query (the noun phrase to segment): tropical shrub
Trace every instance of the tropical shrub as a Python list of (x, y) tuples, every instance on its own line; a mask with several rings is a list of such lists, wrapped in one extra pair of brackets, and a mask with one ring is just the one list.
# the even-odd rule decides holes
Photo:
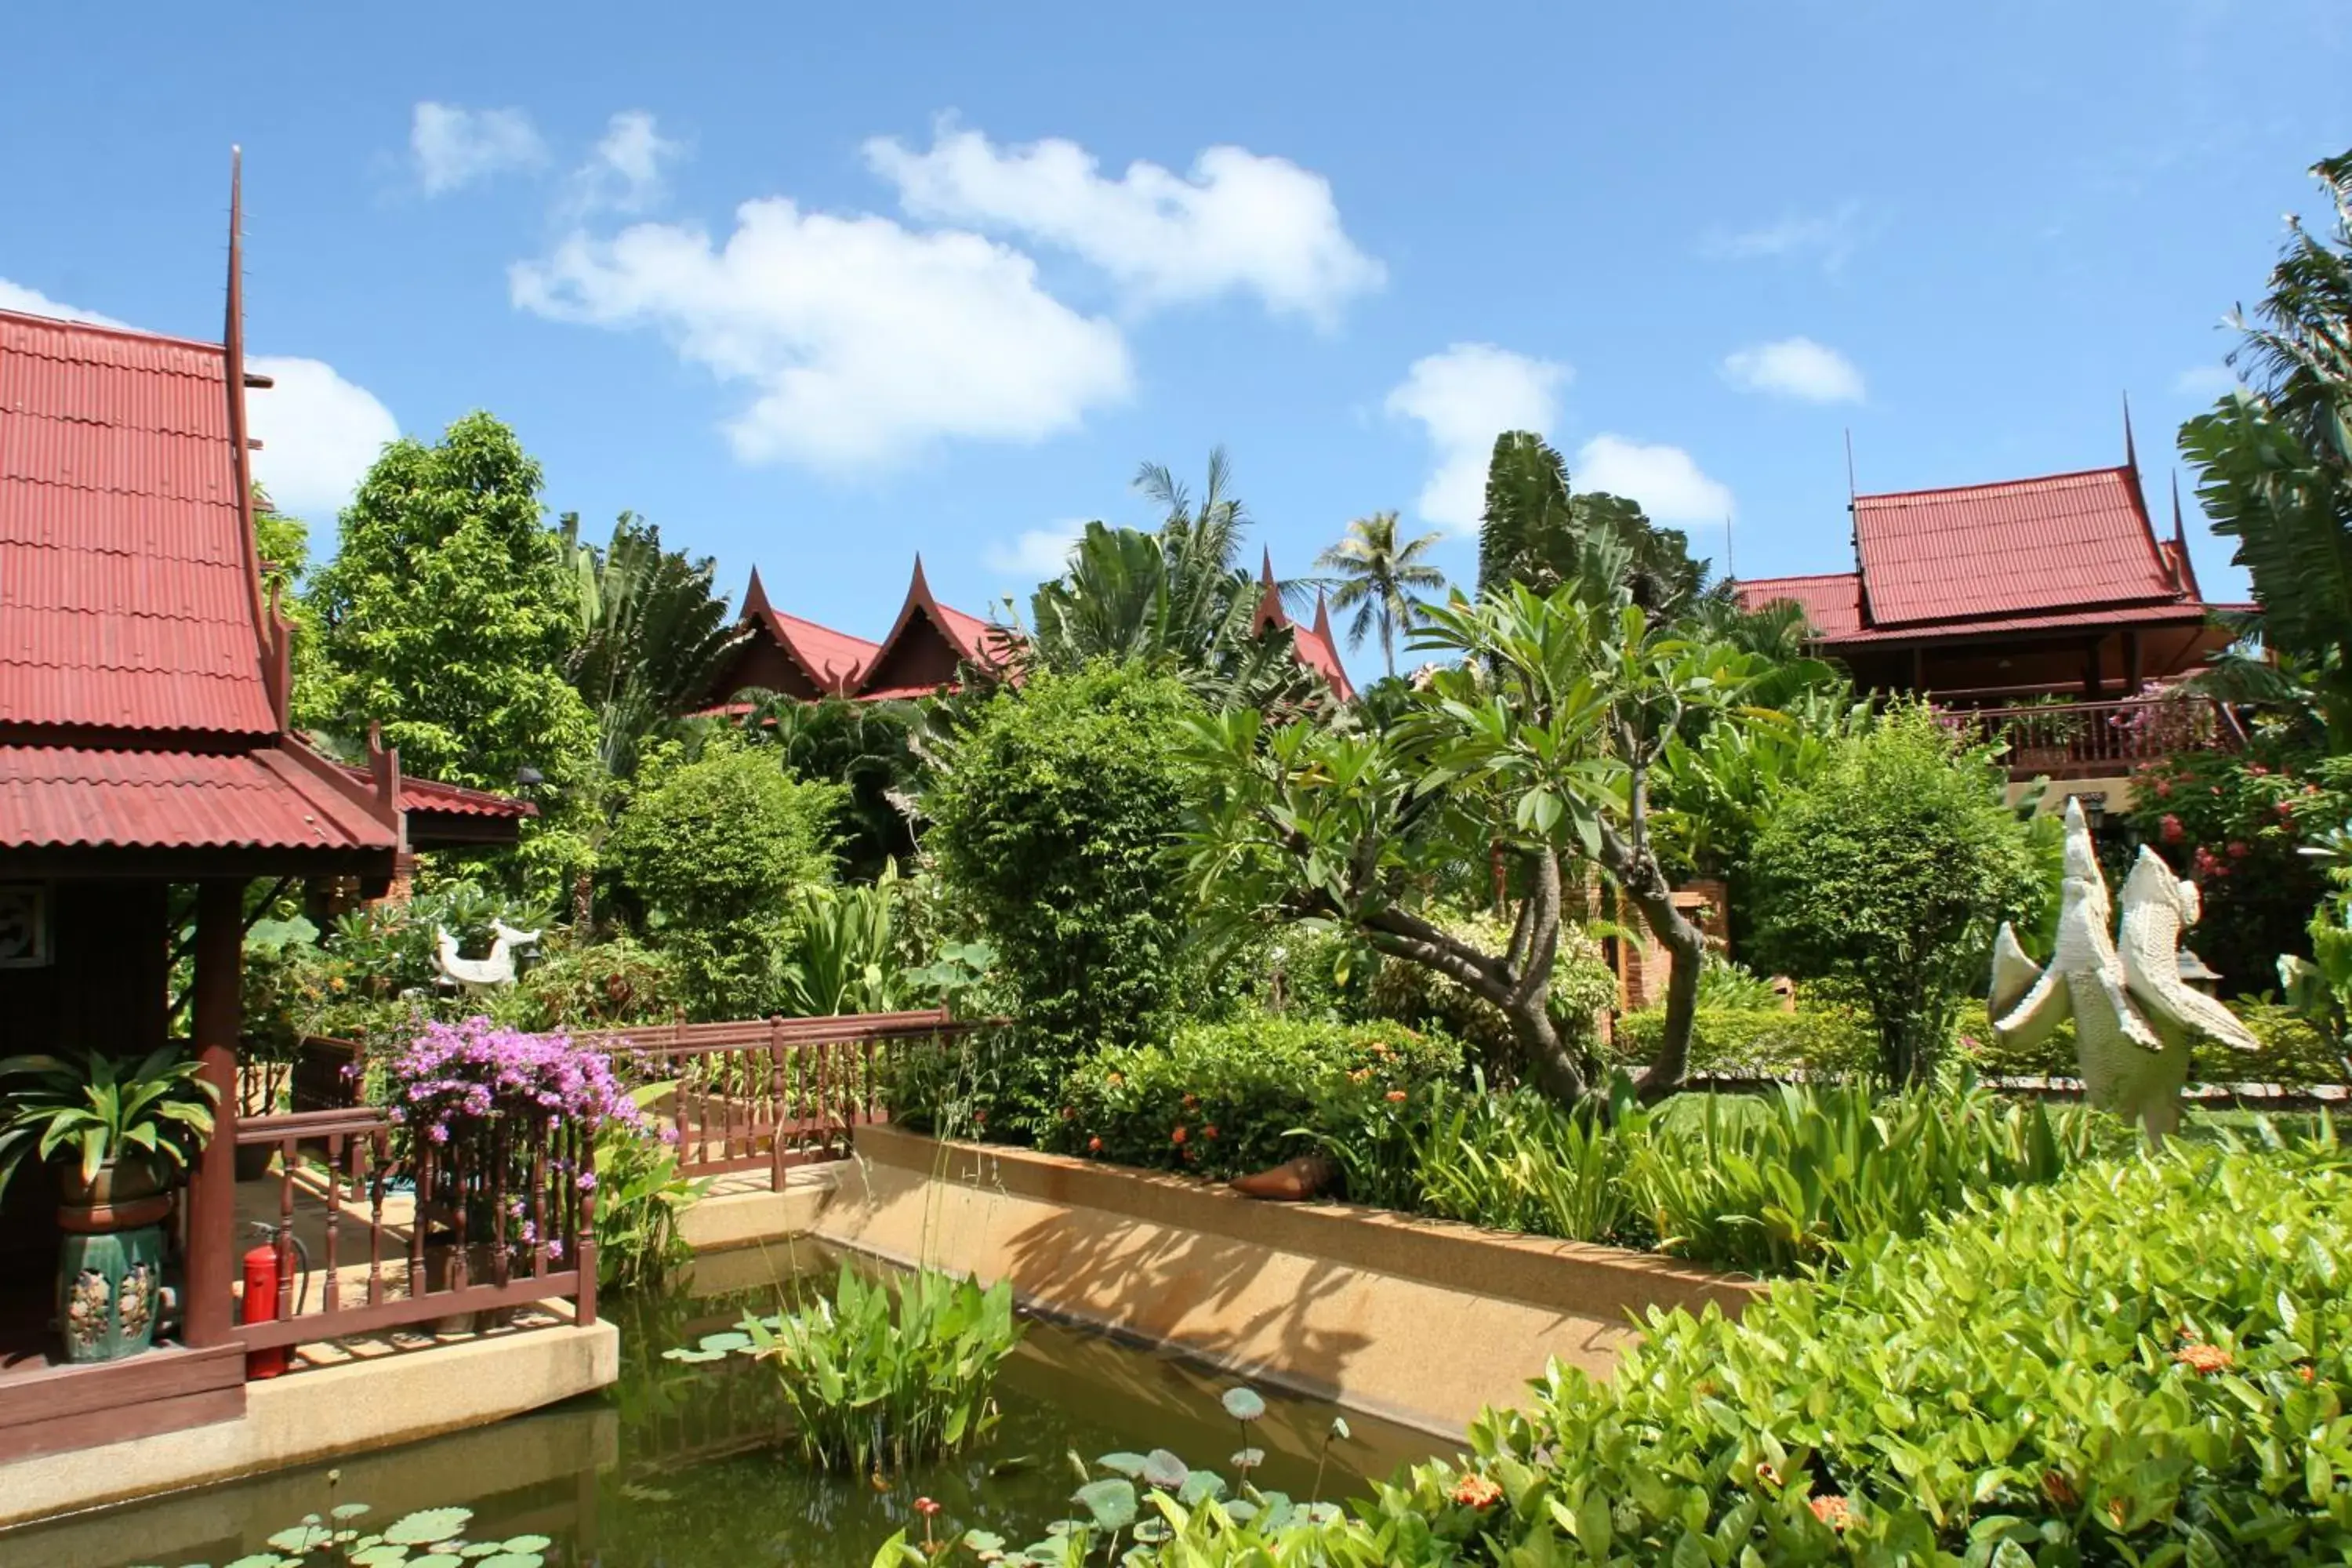
[(0, 1083), (7, 1086), (0, 1105), (0, 1194), (27, 1157), (38, 1164), (64, 1157), (86, 1188), (109, 1165), (141, 1163), (158, 1178), (186, 1169), (213, 1135), (219, 1089), (201, 1076), (201, 1063), (168, 1045), (142, 1058), (17, 1056), (0, 1060)]
[[(1387, 1112), (1415, 1087), (1448, 1080), (1462, 1071), (1461, 1047), (1448, 1038), (1392, 1023), (1339, 1025), (1291, 1018), (1249, 1017), (1223, 1023), (1183, 1025), (1162, 1045), (1103, 1047), (1067, 1074), (1057, 1111), (1040, 1142), (1051, 1150), (1214, 1177), (1248, 1173), (1316, 1149), (1321, 1141), (1361, 1150), (1368, 1119)], [(1374, 1201), (1350, 1183), (1351, 1196)]]
[[(2262, 1045), (2258, 1052), (2247, 1053), (2201, 1039), (2192, 1043), (2191, 1083), (2263, 1083), (2295, 1087), (2352, 1083), (2352, 1067), (2347, 1067), (2342, 1047), (2304, 1016), (2276, 1002), (2237, 1000), (2229, 1005)], [(2004, 1045), (1992, 1036), (1980, 1000), (1964, 1005), (1957, 1026), (1958, 1052), (1978, 1072), (1990, 1076), (2075, 1078), (2080, 1072), (2072, 1022), (2063, 1023), (2050, 1038), (2029, 1047)]]
[(881, 1283), (867, 1283), (844, 1264), (831, 1299), (812, 1294), (785, 1313), (744, 1320), (738, 1329), (664, 1352), (673, 1360), (709, 1361), (735, 1352), (772, 1361), (803, 1457), (822, 1468), (864, 1477), (884, 1475), (950, 1455), (983, 1436), (998, 1420), (992, 1392), (1000, 1365), (1023, 1338), (1007, 1280), (988, 1289), (927, 1268)]
[[(715, 1178), (689, 1179), (681, 1172), (675, 1128), (664, 1127), (657, 1133), (643, 1121), (607, 1125), (594, 1146), (598, 1279), (605, 1287), (658, 1290), (694, 1258), (680, 1224), (684, 1212), (707, 1194)], [(630, 1092), (630, 1100), (642, 1115), (676, 1089), (674, 1082), (643, 1085)]]
[(2323, 758), (2267, 742), (2243, 752), (2182, 752), (2143, 766), (2136, 774), (2126, 822), (2135, 835), (2199, 887), (2203, 916), (2183, 937), (2222, 978), (2221, 986), (2231, 994), (2262, 992), (2276, 985), (2278, 955), (2311, 953), (2307, 922), (2327, 886), (2319, 865), (2300, 851), (2352, 817), (2352, 757)]
[(881, 879), (871, 885), (843, 888), (819, 887), (802, 889), (794, 905), (791, 936), (781, 955), (777, 977), (781, 1006), (791, 1016), (808, 1016), (893, 1011), (908, 1005), (911, 993), (895, 926), (898, 879), (894, 867), (886, 865)]
[(774, 751), (749, 748), (731, 736), (720, 735), (692, 760), (675, 743), (656, 750), (640, 766), (637, 790), (614, 826), (605, 852), (625, 889), (642, 910), (646, 935), (676, 965), (679, 990), (691, 1014), (701, 1019), (756, 1016), (767, 1011), (774, 994), (773, 955), (787, 935), (793, 898), (801, 889), (832, 881), (831, 825), (842, 794), (836, 784), (797, 781), (783, 769)]
[(2032, 834), (2001, 804), (2004, 777), (1977, 751), (1962, 745), (1924, 705), (1894, 709), (1868, 733), (1840, 741), (1822, 772), (1781, 798), (1746, 856), (1746, 878), (1754, 915), (1752, 952), (1758, 963), (1797, 977), (1833, 976), (1852, 980), (1879, 1037), (1881, 1074), (1895, 1083), (1927, 1077), (1949, 1044), (1954, 1013), (1963, 998), (1981, 989), (1992, 934), (2004, 919), (2033, 930), (2055, 884)]
[(1491, 1412), (1474, 1426), (1467, 1466), (1420, 1466), (1339, 1531), (1359, 1552), (1381, 1540), (1391, 1562), (2134, 1563), (2337, 1563), (2352, 1551), (2352, 1303), (2338, 1260), (2352, 1239), (2352, 1171), (2333, 1143), (2305, 1151), (2251, 1153), (2191, 1148), (2094, 1167), (2053, 1186), (1995, 1192), (1917, 1240), (1885, 1237), (1857, 1249), (1842, 1277), (1782, 1284), (1731, 1321), (1657, 1311), (1607, 1383), (1555, 1364), (1525, 1409)]
[(551, 936), (541, 962), (521, 973), (517, 988), (530, 1003), (532, 1026), (541, 1029), (593, 1029), (669, 1018), (677, 1001), (675, 970), (667, 956), (625, 935), (586, 944)]
[[(1808, 1005), (1791, 1013), (1776, 1005), (1767, 1007), (1700, 1006), (1695, 1017), (1691, 1052), (1691, 1072), (1728, 1076), (1783, 1077), (1797, 1073), (1828, 1076), (1866, 1075), (1878, 1068), (1879, 1041), (1867, 1017), (1843, 1004)], [(1664, 1021), (1663, 1010), (1654, 1008), (1623, 1015), (1616, 1020), (1615, 1054), (1627, 1064), (1649, 1059)]]
[(1841, 1260), (1845, 1249), (1884, 1232), (1911, 1237), (1985, 1191), (2050, 1181), (2101, 1149), (2123, 1146), (2121, 1125), (2078, 1106), (2053, 1108), (2038, 1100), (2005, 1102), (1972, 1083), (1954, 1090), (1928, 1084), (1882, 1098), (1862, 1084), (1782, 1087), (1756, 1100), (1708, 1095), (1674, 1102), (1622, 1133), (1633, 1142), (1624, 1177), (1636, 1215), (1646, 1222), (1661, 1250), (1713, 1267), (1780, 1276)]
[(1481, 1089), (1467, 1093), (1441, 1090), (1432, 1096), (1426, 1118), (1414, 1139), (1413, 1163), (1420, 1205), (1430, 1214), (1495, 1228), (1588, 1242), (1621, 1241), (1635, 1215), (1634, 1196), (1627, 1180), (1629, 1160), (1644, 1141), (1645, 1114), (1620, 1101), (1613, 1125), (1593, 1107), (1569, 1109), (1526, 1090), (1496, 1095)]
[(1176, 998), (1172, 983), (1185, 925), (1182, 894), (1166, 859), (1171, 837), (1192, 797), (1179, 747), (1198, 703), (1175, 679), (1133, 665), (1095, 664), (1072, 676), (1041, 671), (1022, 688), (999, 691), (958, 745), (925, 803), (935, 822), (927, 844), (949, 896), (961, 904), (995, 951), (996, 966), (1020, 1016), (1033, 1075), (1026, 1114), (1044, 1109), (1068, 1062), (1100, 1043), (1130, 1044), (1152, 1037)]

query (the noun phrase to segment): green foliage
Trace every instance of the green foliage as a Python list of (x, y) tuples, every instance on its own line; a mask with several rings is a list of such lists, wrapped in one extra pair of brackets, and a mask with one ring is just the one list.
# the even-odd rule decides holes
[(1183, 895), (1166, 858), (1171, 838), (1193, 794), (1179, 749), (1199, 705), (1174, 679), (1134, 666), (1102, 664), (1068, 676), (1042, 671), (1021, 689), (1003, 690), (982, 709), (926, 802), (935, 825), (927, 842), (945, 890), (976, 921), (996, 954), (998, 974), (1012, 992), (1035, 1066), (1032, 1090), (1041, 1107), (1068, 1060), (1099, 1042), (1126, 1043), (1150, 1037), (1170, 1007), (1184, 927)]
[(876, 1285), (861, 1279), (845, 1263), (831, 1299), (813, 1295), (784, 1314), (744, 1321), (736, 1332), (706, 1338), (698, 1349), (666, 1352), (675, 1359), (707, 1360), (731, 1352), (772, 1361), (803, 1457), (823, 1468), (863, 1477), (908, 1468), (954, 1453), (989, 1432), (998, 1418), (992, 1394), (999, 1366), (1023, 1338), (1007, 1280), (988, 1289), (927, 1268)]
[(663, 549), (658, 528), (624, 510), (603, 548), (581, 542), (577, 514), (565, 514), (561, 524), (562, 558), (574, 584), (578, 628), (563, 668), (596, 719), (601, 765), (612, 776), (625, 777), (633, 771), (643, 742), (705, 696), (723, 662), (749, 634), (736, 625), (714, 583), (715, 561)]
[(1421, 1205), (1430, 1214), (1490, 1227), (1592, 1242), (1622, 1240), (1637, 1210), (1626, 1167), (1647, 1130), (1643, 1113), (1621, 1104), (1613, 1126), (1592, 1107), (1564, 1108), (1531, 1093), (1493, 1094), (1481, 1088), (1469, 1093), (1442, 1091), (1433, 1098), (1427, 1121), (1415, 1133), (1412, 1151)]
[(28, 1155), (43, 1163), (68, 1155), (84, 1184), (93, 1182), (106, 1165), (142, 1163), (159, 1175), (185, 1168), (212, 1135), (218, 1088), (200, 1077), (200, 1064), (167, 1046), (141, 1058), (93, 1056), (82, 1060), (26, 1054), (0, 1059), (0, 1084), (8, 1085), (0, 1115), (0, 1194)]
[(521, 973), (517, 986), (530, 1005), (530, 1027), (539, 1030), (584, 1030), (671, 1018), (677, 1000), (674, 969), (667, 956), (625, 935), (597, 942), (551, 937), (541, 961)]
[(687, 1006), (699, 1018), (757, 1016), (773, 995), (772, 957), (786, 935), (797, 890), (828, 883), (833, 876), (829, 827), (844, 792), (835, 784), (797, 781), (785, 772), (775, 753), (721, 736), (689, 762), (675, 744), (656, 749), (645, 760), (634, 796), (614, 825), (606, 851), (623, 887), (643, 909), (648, 938), (673, 959)]
[(2231, 561), (2249, 572), (2263, 640), (2306, 673), (2337, 750), (2352, 733), (2352, 340), (2345, 324), (2352, 316), (2352, 153), (2322, 162), (2312, 170), (2332, 197), (2332, 232), (2314, 235), (2291, 217), (2289, 238), (2252, 322), (2235, 321), (2244, 336), (2232, 359), (2252, 372), (2252, 388), (2231, 394), (2180, 428), (2179, 447), (2198, 474), (2197, 496), (2216, 533), (2239, 541)]
[[(1378, 959), (1373, 965), (1365, 1006), (1370, 1015), (1433, 1026), (1469, 1046), (1491, 1081), (1515, 1081), (1518, 1054), (1508, 1018), (1492, 1003), (1469, 991), (1458, 982), (1426, 966), (1393, 959)], [(1580, 1051), (1597, 1044), (1601, 1020), (1620, 999), (1616, 976), (1603, 957), (1599, 940), (1578, 928), (1562, 927), (1547, 1007), (1557, 1030)], [(1432, 920), (1451, 935), (1483, 951), (1500, 952), (1507, 948), (1511, 931), (1504, 922), (1485, 912), (1432, 911)]]
[(1341, 1025), (1289, 1018), (1255, 1017), (1218, 1024), (1189, 1024), (1176, 1029), (1166, 1044), (1104, 1047), (1076, 1065), (1064, 1082), (1059, 1110), (1046, 1124), (1041, 1143), (1058, 1152), (1223, 1178), (1256, 1172), (1317, 1148), (1322, 1137), (1342, 1142), (1357, 1138), (1373, 1104), (1387, 1105), (1387, 1095), (1459, 1076), (1462, 1052), (1451, 1040), (1391, 1023)]
[(782, 950), (778, 978), (782, 1005), (792, 1015), (805, 1016), (892, 1011), (908, 1005), (914, 993), (893, 927), (898, 884), (894, 868), (886, 868), (882, 879), (869, 886), (804, 888), (797, 895), (789, 944)]
[[(1694, 1020), (1690, 1060), (1692, 1073), (1739, 1077), (1784, 1077), (1797, 1072), (1835, 1076), (1866, 1074), (1879, 1066), (1879, 1041), (1868, 1018), (1853, 1008), (1838, 1005), (1807, 1005), (1795, 1012), (1782, 1011), (1776, 1003), (1767, 1006), (1700, 1005)], [(1662, 1010), (1652, 1008), (1623, 1015), (1616, 1022), (1616, 1055), (1629, 1064), (1650, 1058), (1664, 1020)]]
[(525, 825), (526, 858), (549, 887), (585, 857), (580, 825), (594, 805), (595, 719), (564, 673), (579, 634), (579, 593), (556, 535), (541, 521), (541, 469), (505, 425), (478, 412), (456, 421), (435, 446), (405, 438), (387, 446), (343, 515), (338, 556), (315, 574), (310, 600), (320, 622), (326, 680), (320, 699), (338, 732), (359, 736), (375, 721), (411, 773), (476, 787), (511, 791), (527, 767), (545, 781), (541, 818)]
[[(600, 1282), (608, 1287), (644, 1290), (663, 1289), (692, 1258), (695, 1253), (681, 1231), (683, 1213), (708, 1194), (714, 1178), (689, 1179), (682, 1173), (674, 1142), (644, 1128), (613, 1123), (600, 1134), (595, 1147), (597, 1265)], [(647, 1112), (677, 1089), (675, 1083), (647, 1084), (630, 1091), (638, 1111)]]
[(841, 860), (846, 876), (868, 881), (914, 852), (914, 794), (919, 770), (916, 746), (927, 704), (903, 701), (856, 701), (832, 696), (816, 702), (743, 692), (751, 704), (738, 724), (747, 741), (777, 745), (794, 775), (841, 783), (847, 790), (839, 823)]
[(2140, 840), (2154, 847), (2199, 887), (2202, 916), (2183, 936), (2235, 993), (2258, 993), (2277, 984), (2277, 955), (2310, 952), (2307, 922), (2327, 885), (2316, 859), (2301, 852), (2352, 817), (2352, 757), (2322, 755), (2266, 742), (2242, 752), (2185, 751), (2143, 766), (2135, 776), (2127, 824)]
[(1980, 988), (1992, 933), (2003, 919), (2034, 930), (2053, 882), (2027, 829), (2001, 805), (2001, 778), (1981, 757), (1961, 747), (1925, 706), (1893, 710), (1870, 732), (1843, 740), (1817, 776), (1784, 795), (1749, 850), (1746, 862), (1753, 917), (1751, 952), (1756, 962), (1801, 979), (1833, 975), (1855, 981), (1881, 1039), (1880, 1072), (1896, 1083), (1928, 1075), (1948, 1040), (1958, 1001)]
[(1781, 1284), (1738, 1320), (1658, 1312), (1605, 1384), (1555, 1364), (1526, 1409), (1490, 1413), (1473, 1427), (1468, 1472), (1496, 1483), (1494, 1502), (1475, 1510), (1453, 1501), (1465, 1481), (1451, 1466), (1423, 1466), (1363, 1506), (1344, 1533), (1356, 1552), (1385, 1534), (1391, 1562), (2136, 1563), (2336, 1563), (2352, 1549), (2351, 1305), (2337, 1260), (2352, 1238), (2352, 1173), (2331, 1148), (2257, 1154), (2189, 1149), (2091, 1170), (2053, 1186), (2004, 1191), (1916, 1241), (1887, 1237), (1862, 1249), (1836, 1280)]

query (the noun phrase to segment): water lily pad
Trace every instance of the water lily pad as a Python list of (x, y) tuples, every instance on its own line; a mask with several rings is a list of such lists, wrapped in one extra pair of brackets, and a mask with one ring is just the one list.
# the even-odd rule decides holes
[(1163, 1489), (1172, 1490), (1182, 1486), (1190, 1473), (1189, 1468), (1180, 1457), (1166, 1448), (1155, 1448), (1146, 1456), (1142, 1478), (1150, 1486)]
[(1134, 1537), (1139, 1542), (1157, 1544), (1169, 1540), (1172, 1534), (1171, 1527), (1163, 1520), (1156, 1518), (1149, 1518), (1139, 1521), (1134, 1531)]
[(1139, 1479), (1143, 1476), (1147, 1462), (1145, 1456), (1125, 1451), (1118, 1451), (1099, 1457), (1095, 1463), (1102, 1468), (1131, 1479)]
[(275, 1552), (247, 1554), (226, 1564), (225, 1568), (299, 1568), (299, 1561), (280, 1556)]
[(1246, 1471), (1261, 1467), (1265, 1461), (1265, 1451), (1258, 1447), (1247, 1447), (1237, 1451), (1230, 1457), (1230, 1461), (1237, 1470)]
[(500, 1552), (496, 1555), (480, 1559), (474, 1568), (541, 1568), (545, 1561), (544, 1556), (538, 1552)]
[(371, 1504), (352, 1502), (337, 1505), (331, 1510), (331, 1517), (339, 1521), (347, 1521), (360, 1517), (372, 1511)]
[(1105, 1531), (1122, 1531), (1136, 1522), (1139, 1511), (1139, 1499), (1134, 1483), (1121, 1478), (1093, 1482), (1078, 1489), (1073, 1500), (1087, 1509), (1097, 1527)]
[(491, 1557), (504, 1550), (500, 1542), (490, 1542), (465, 1545), (457, 1549), (457, 1555), (465, 1559), (479, 1559)]
[(319, 1550), (330, 1543), (332, 1532), (317, 1523), (303, 1523), (282, 1530), (266, 1538), (266, 1543), (282, 1552), (299, 1556)]
[(962, 1539), (964, 1546), (976, 1552), (1003, 1552), (1005, 1539), (992, 1532), (975, 1528), (967, 1531)]
[(1178, 1500), (1188, 1507), (1196, 1507), (1203, 1500), (1223, 1497), (1228, 1487), (1222, 1477), (1211, 1470), (1194, 1468), (1178, 1489)]
[(705, 1351), (727, 1353), (751, 1346), (752, 1341), (749, 1334), (740, 1331), (727, 1331), (703, 1336), (699, 1342), (699, 1348)]
[(549, 1537), (540, 1534), (525, 1534), (509, 1538), (501, 1543), (506, 1552), (512, 1553), (543, 1552), (552, 1542)]
[(408, 1548), (404, 1545), (380, 1542), (361, 1547), (352, 1553), (351, 1562), (359, 1568), (399, 1568), (407, 1562)]
[(716, 1362), (724, 1359), (728, 1352), (697, 1348), (673, 1347), (662, 1352), (664, 1359), (682, 1363), (698, 1363)]
[(1234, 1499), (1223, 1504), (1226, 1512), (1235, 1524), (1245, 1524), (1257, 1516), (1259, 1512), (1258, 1505), (1245, 1499)]
[(1298, 1506), (1297, 1515), (1311, 1524), (1323, 1525), (1338, 1521), (1341, 1515), (1338, 1504), (1322, 1501), (1316, 1501)]
[(1267, 1411), (1264, 1398), (1254, 1390), (1244, 1385), (1227, 1389), (1222, 1396), (1222, 1403), (1228, 1415), (1241, 1422), (1252, 1422), (1263, 1418)]
[[(425, 1545), (447, 1540), (461, 1531), (473, 1516), (471, 1510), (460, 1507), (444, 1507), (414, 1511), (393, 1523), (383, 1533), (386, 1544)], [(420, 1561), (412, 1568), (427, 1568)], [(452, 1556), (452, 1565), (459, 1561)], [(433, 1568), (447, 1568), (446, 1564)]]
[(465, 1560), (454, 1553), (436, 1552), (409, 1561), (408, 1568), (466, 1568)]

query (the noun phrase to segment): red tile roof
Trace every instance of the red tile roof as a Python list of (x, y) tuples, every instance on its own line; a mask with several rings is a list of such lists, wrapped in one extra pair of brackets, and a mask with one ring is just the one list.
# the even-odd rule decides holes
[(880, 645), (769, 607), (764, 616), (774, 637), (814, 680), (829, 689), (851, 689), (879, 649)]
[(264, 675), (229, 425), (224, 347), (0, 311), (0, 723), (268, 736), (278, 729)]
[(1352, 701), (1356, 693), (1337, 651), (1324, 596), (1318, 590), (1316, 617), (1310, 627), (1292, 624), (1295, 648), (1301, 662), (1325, 678), (1340, 701)]
[(1739, 583), (1737, 589), (1742, 606), (1754, 611), (1778, 602), (1794, 603), (1803, 610), (1815, 635), (1827, 638), (1848, 635), (1861, 628), (1860, 578), (1854, 572), (1749, 580)]
[(1969, 638), (1998, 634), (2055, 631), (2162, 624), (2196, 625), (2206, 621), (2209, 605), (2178, 601), (2160, 604), (2063, 610), (2045, 614), (1990, 616), (1965, 621), (1866, 628), (1841, 635), (1823, 635), (1823, 644), (1834, 647)]
[(1868, 622), (1874, 628), (2181, 598), (2182, 592), (2167, 569), (2130, 468), (2118, 467), (2014, 481), (1854, 498), (1855, 537)]
[(1008, 629), (946, 605), (934, 604), (944, 627), (970, 661), (980, 665), (992, 667), (1003, 661)]
[[(522, 818), (539, 816), (537, 805), (525, 799), (404, 775), (399, 781), (398, 806), (402, 811), (502, 818)], [(367, 768), (346, 763), (334, 764), (356, 783), (373, 789), (372, 775)]]
[(391, 851), (397, 843), (393, 830), (280, 745), (220, 754), (35, 746), (0, 746), (0, 847), (14, 849), (99, 847), (150, 848), (228, 847)]

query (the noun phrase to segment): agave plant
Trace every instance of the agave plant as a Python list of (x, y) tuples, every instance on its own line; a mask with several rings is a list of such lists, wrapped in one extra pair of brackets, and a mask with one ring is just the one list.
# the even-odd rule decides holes
[(218, 1088), (200, 1076), (200, 1064), (166, 1047), (138, 1059), (98, 1057), (74, 1061), (42, 1054), (0, 1059), (0, 1082), (8, 1084), (5, 1113), (0, 1113), (0, 1194), (28, 1154), (45, 1163), (65, 1152), (73, 1156), (81, 1185), (89, 1186), (108, 1166), (136, 1160), (154, 1167), (184, 1168), (212, 1133)]

